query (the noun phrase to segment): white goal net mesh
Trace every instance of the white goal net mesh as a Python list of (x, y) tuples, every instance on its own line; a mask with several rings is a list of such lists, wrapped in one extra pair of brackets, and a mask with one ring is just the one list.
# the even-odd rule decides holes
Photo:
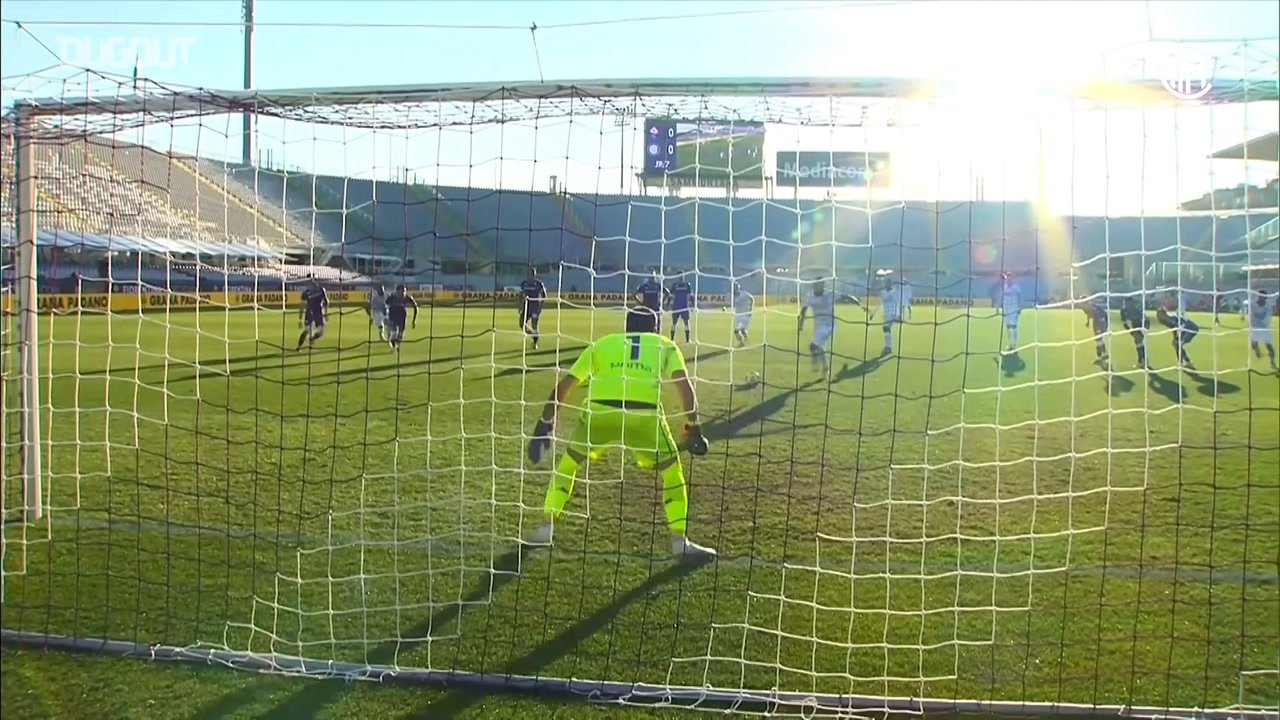
[[(1251, 304), (1275, 301), (1276, 251), (1275, 63), (1269, 74), (1181, 101), (1158, 83), (1109, 85), (1065, 95), (967, 96), (909, 82), (665, 83), (246, 96), (173, 90), (91, 76), (23, 78), (11, 88), (27, 97), (4, 122), (4, 629), (8, 640), (117, 640), (264, 669), (357, 677), (468, 678), (636, 701), (675, 700), (755, 712), (804, 713), (816, 706), (921, 709), (897, 698), (1175, 708), (1276, 707), (1280, 383), (1267, 356), (1274, 318), (1257, 326)], [(679, 346), (696, 388), (709, 454), (683, 457), (689, 539), (718, 550), (714, 563), (673, 560), (661, 479), (619, 451), (584, 466), (549, 549), (521, 544), (541, 523), (552, 470), (578, 418), (563, 410), (554, 457), (535, 466), (526, 455), (531, 431), (557, 381), (594, 340), (622, 330), (625, 307), (646, 281), (666, 295), (661, 331)], [(371, 293), (403, 287), (414, 302), (398, 345), (370, 315)], [(241, 148), (244, 113), (254, 113), (256, 159), (229, 161)], [(535, 323), (524, 295), (535, 276), (547, 290)], [(306, 294), (327, 291), (318, 333)], [(1252, 163), (1208, 157), (1236, 144)], [(1232, 56), (1256, 77), (1256, 48)]]

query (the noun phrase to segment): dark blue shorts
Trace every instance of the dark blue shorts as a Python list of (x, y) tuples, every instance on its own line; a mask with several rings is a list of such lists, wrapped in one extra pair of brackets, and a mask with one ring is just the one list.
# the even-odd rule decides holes
[(679, 308), (681, 309), (676, 309), (671, 312), (673, 323), (677, 322), (682, 319), (684, 320), (686, 324), (689, 322), (691, 312), (689, 308)]

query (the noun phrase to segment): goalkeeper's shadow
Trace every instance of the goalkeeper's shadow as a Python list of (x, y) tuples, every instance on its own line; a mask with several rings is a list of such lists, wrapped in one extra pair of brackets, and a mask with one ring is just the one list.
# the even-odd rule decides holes
[[(665, 586), (697, 571), (702, 565), (677, 562), (649, 576), (641, 583), (622, 593), (616, 594), (611, 603), (580, 619), (576, 623), (519, 658), (512, 660), (503, 670), (503, 674), (518, 676), (539, 676), (546, 667), (578, 650), (593, 637), (603, 632), (607, 633), (623, 610), (633, 603), (645, 601)], [(411, 716), (441, 720), (461, 717), (476, 704), (491, 699), (493, 690), (519, 690), (514, 687), (502, 688), (457, 688), (442, 696), (415, 709)]]
[[(617, 594), (612, 601), (519, 658), (511, 660), (501, 673), (511, 675), (538, 676), (540, 671), (573, 652), (591, 637), (609, 628), (627, 606), (651, 596), (662, 587), (698, 570), (702, 564), (673, 563), (624, 593)], [(467, 595), (399, 633), (401, 637), (421, 638), (438, 637), (458, 623), (465, 609), (484, 603), (518, 579), (528, 555), (537, 551), (532, 546), (522, 546), (495, 559), (493, 570)], [(292, 720), (296, 718), (314, 717), (343, 698), (352, 688), (351, 684), (335, 680), (302, 684), (302, 688), (261, 717), (270, 720)], [(457, 717), (477, 703), (491, 697), (492, 691), (517, 688), (487, 687), (483, 688), (455, 688), (415, 711), (414, 716), (436, 719)], [(249, 685), (202, 708), (190, 716), (194, 720), (210, 720), (235, 714), (264, 700), (257, 685)], [(365, 660), (371, 666), (391, 666), (402, 664), (406, 654), (426, 646), (425, 641), (394, 640), (371, 649)], [(394, 682), (399, 678), (392, 675), (378, 678), (383, 682)]]
[[(530, 547), (522, 546), (495, 559), (491, 572), (469, 593), (401, 632), (401, 637), (416, 638), (440, 637), (451, 626), (456, 626), (466, 608), (481, 604), (518, 578), (526, 557), (534, 550)], [(273, 720), (288, 720), (318, 716), (325, 708), (339, 701), (351, 688), (350, 683), (332, 680), (304, 683), (297, 692), (260, 717)], [(253, 684), (225, 696), (191, 714), (192, 720), (210, 720), (234, 715), (263, 701)], [(425, 646), (427, 642), (398, 640), (385, 643), (369, 650), (365, 662), (373, 666), (394, 666), (408, 653)], [(378, 679), (385, 681), (394, 681), (394, 677)]]

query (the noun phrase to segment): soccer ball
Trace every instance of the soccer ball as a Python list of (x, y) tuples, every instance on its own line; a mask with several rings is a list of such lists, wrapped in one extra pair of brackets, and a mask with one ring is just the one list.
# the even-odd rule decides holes
[(745, 380), (746, 384), (752, 384), (761, 382), (762, 378), (761, 373), (754, 371), (748, 373)]

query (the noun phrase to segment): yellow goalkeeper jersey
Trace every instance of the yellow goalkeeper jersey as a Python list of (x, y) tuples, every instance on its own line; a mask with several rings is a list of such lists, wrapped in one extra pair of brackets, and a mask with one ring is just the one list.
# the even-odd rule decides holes
[(569, 374), (588, 387), (588, 402), (612, 402), (645, 403), (660, 407), (662, 382), (678, 371), (686, 371), (686, 363), (680, 348), (666, 337), (653, 333), (626, 334), (618, 333), (602, 337), (586, 349), (569, 370)]

